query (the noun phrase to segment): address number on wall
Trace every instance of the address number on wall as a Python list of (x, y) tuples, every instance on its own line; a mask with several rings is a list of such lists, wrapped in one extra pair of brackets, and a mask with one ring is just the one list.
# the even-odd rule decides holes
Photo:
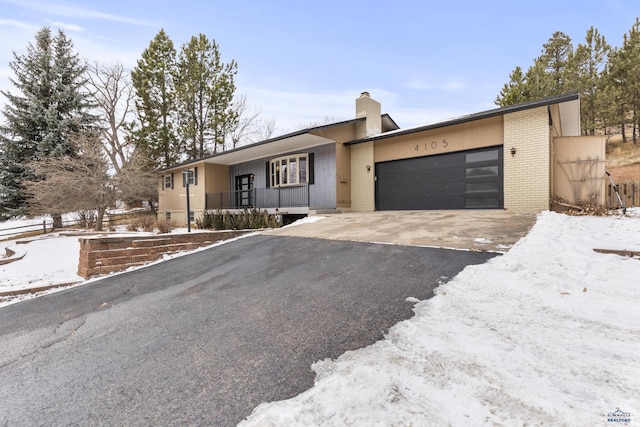
[(431, 150), (435, 150), (440, 147), (442, 148), (446, 148), (448, 147), (448, 143), (446, 139), (441, 140), (443, 141), (438, 141), (434, 140), (429, 143), (420, 144), (416, 144), (415, 148), (414, 149), (415, 151), (419, 151), (423, 150), (426, 151)]

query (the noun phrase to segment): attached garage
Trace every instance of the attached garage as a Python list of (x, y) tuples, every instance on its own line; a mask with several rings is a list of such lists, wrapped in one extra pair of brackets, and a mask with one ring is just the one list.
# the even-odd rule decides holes
[(375, 163), (375, 192), (376, 210), (426, 210), (449, 209), (502, 209), (504, 204), (503, 187), (503, 149), (501, 145), (487, 148)]

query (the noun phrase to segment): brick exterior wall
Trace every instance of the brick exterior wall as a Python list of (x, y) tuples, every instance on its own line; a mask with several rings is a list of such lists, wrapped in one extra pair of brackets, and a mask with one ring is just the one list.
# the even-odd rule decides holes
[(80, 256), (77, 274), (86, 279), (93, 276), (121, 271), (131, 267), (143, 265), (161, 258), (165, 254), (195, 249), (255, 231), (255, 230), (240, 231), (198, 232), (186, 234), (143, 236), (109, 237), (80, 238)]
[[(504, 115), (504, 209), (527, 212), (539, 212), (550, 209), (550, 140), (549, 119), (547, 107), (541, 107)], [(516, 154), (512, 156), (511, 151), (512, 146), (516, 149)]]

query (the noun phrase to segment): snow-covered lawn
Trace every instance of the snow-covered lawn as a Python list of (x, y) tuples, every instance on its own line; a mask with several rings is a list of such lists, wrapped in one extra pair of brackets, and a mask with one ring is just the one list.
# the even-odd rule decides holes
[[(549, 212), (541, 213), (532, 231), (507, 253), (479, 266), (469, 266), (447, 283), (439, 287), (436, 297), (415, 304), (415, 317), (394, 326), (385, 339), (363, 349), (343, 354), (338, 360), (319, 360), (312, 367), (317, 374), (315, 387), (287, 401), (261, 404), (242, 426), (321, 426), (542, 425), (626, 425), (640, 424), (640, 259), (593, 252), (594, 248), (640, 251), (640, 209), (631, 209), (625, 217), (570, 217)], [(22, 261), (0, 267), (0, 288), (77, 279), (78, 237), (62, 237), (29, 243), (27, 253)]]

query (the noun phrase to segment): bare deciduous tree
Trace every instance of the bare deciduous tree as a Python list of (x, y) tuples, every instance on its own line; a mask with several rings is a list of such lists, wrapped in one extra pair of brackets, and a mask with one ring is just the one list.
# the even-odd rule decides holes
[(48, 158), (38, 161), (31, 162), (30, 166), (40, 179), (28, 182), (26, 188), (31, 213), (37, 214), (44, 213), (62, 213), (74, 211), (96, 210), (96, 229), (101, 231), (104, 215), (107, 208), (115, 203), (117, 193), (112, 176), (109, 173), (109, 165), (103, 149), (99, 136), (94, 133), (77, 134), (70, 138), (70, 142), (73, 146), (72, 154)]
[(237, 114), (238, 118), (236, 125), (231, 131), (229, 137), (233, 150), (239, 146), (254, 143), (268, 139), (272, 136), (275, 128), (275, 119), (264, 120), (260, 118), (261, 111), (258, 109), (253, 109), (249, 107), (246, 101), (246, 97), (242, 94), (234, 103), (234, 108)]
[(126, 164), (117, 175), (115, 179), (117, 187), (124, 202), (129, 205), (141, 201), (146, 201), (150, 204), (151, 209), (155, 211), (158, 199), (158, 184), (159, 176), (150, 168), (149, 161), (140, 150), (134, 150)]
[(108, 65), (103, 65), (96, 63), (88, 69), (89, 90), (99, 110), (98, 116), (100, 120), (101, 134), (105, 152), (109, 159), (114, 170), (119, 173), (126, 163), (133, 149), (133, 143), (130, 135), (133, 127), (135, 111), (135, 95), (129, 72), (125, 71), (123, 66), (119, 63)]

